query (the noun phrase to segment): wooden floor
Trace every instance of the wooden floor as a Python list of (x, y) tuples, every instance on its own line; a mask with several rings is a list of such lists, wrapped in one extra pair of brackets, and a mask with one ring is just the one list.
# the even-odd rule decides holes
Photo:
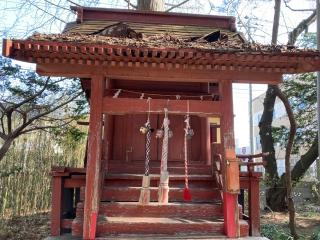
[[(185, 236), (187, 235), (181, 236), (169, 236), (171, 237), (166, 236), (162, 236), (156, 235), (158, 236), (150, 235), (123, 235), (121, 236), (111, 237), (111, 236), (107, 238), (96, 238), (96, 240), (141, 240), (139, 239), (146, 240), (154, 239), (157, 240), (187, 240), (197, 240), (195, 239), (204, 240), (227, 240), (225, 239), (232, 240), (269, 240), (268, 238), (262, 237), (249, 237), (237, 238), (235, 239), (223, 237), (206, 235), (202, 236)], [(71, 234), (64, 234), (64, 235), (57, 237), (48, 237), (43, 240), (80, 240), (83, 238), (75, 237), (71, 236)]]

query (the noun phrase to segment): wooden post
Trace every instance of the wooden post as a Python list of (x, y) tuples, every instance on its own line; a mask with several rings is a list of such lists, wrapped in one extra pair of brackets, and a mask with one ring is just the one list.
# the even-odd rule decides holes
[(234, 132), (234, 123), (233, 125), (234, 117), (233, 112), (232, 89), (232, 85), (231, 81), (226, 81), (221, 83), (220, 92), (222, 96), (223, 105), (221, 126), (222, 134), (222, 143), (224, 148), (223, 159), (223, 166), (225, 170), (224, 183), (224, 191), (223, 195), (224, 213), (225, 234), (229, 237), (239, 237), (240, 235), (239, 217), (238, 204), (238, 194), (240, 190), (239, 171), (239, 165), (236, 159), (235, 149)]
[(210, 128), (210, 122), (208, 117), (206, 117), (205, 120), (206, 136), (205, 134), (206, 142), (206, 164), (208, 165), (212, 165), (211, 152), (211, 145)]
[(59, 236), (61, 233), (61, 228), (62, 208), (62, 204), (63, 184), (62, 186), (63, 180), (61, 176), (53, 176), (52, 179), (52, 199), (51, 218), (51, 236)]
[(102, 177), (101, 171), (102, 147), (102, 126), (103, 118), (102, 111), (103, 93), (105, 89), (105, 78), (101, 75), (96, 75), (91, 78), (91, 90), (90, 109), (89, 136), (88, 145), (86, 175), (86, 181), (84, 211), (83, 236), (83, 239), (95, 239), (96, 230), (99, 207), (101, 189)]
[(252, 236), (260, 236), (260, 196), (259, 183), (259, 179), (258, 177), (254, 177), (252, 173), (253, 171), (253, 167), (251, 167), (248, 173), (249, 175), (249, 184), (248, 188), (249, 188), (248, 194), (249, 218), (250, 224), (249, 231), (249, 235)]

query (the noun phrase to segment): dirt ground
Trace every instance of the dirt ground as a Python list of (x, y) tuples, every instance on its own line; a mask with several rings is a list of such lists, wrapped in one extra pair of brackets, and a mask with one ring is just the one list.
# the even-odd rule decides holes
[[(308, 204), (309, 205), (296, 206), (296, 224), (298, 235), (303, 239), (320, 239), (320, 238), (311, 238), (314, 233), (320, 233), (320, 205)], [(284, 231), (289, 232), (289, 226), (288, 228), (289, 219), (288, 214), (284, 213), (268, 212), (262, 212), (261, 217), (261, 224), (264, 225), (268, 224), (275, 225), (281, 227)]]
[[(41, 240), (48, 236), (50, 231), (50, 217), (49, 213), (41, 213), (23, 217), (16, 217), (11, 219), (5, 220), (0, 220), (0, 240)], [(313, 206), (307, 205), (309, 206), (298, 207), (296, 216), (297, 228), (299, 235), (303, 237), (303, 239), (311, 239), (311, 234), (320, 231), (320, 206), (312, 205)], [(288, 231), (288, 215), (284, 213), (277, 213), (263, 212), (261, 216), (261, 222), (263, 225), (270, 224), (278, 226), (282, 228), (286, 231)]]
[(0, 240), (41, 240), (48, 236), (50, 231), (50, 217), (49, 213), (38, 213), (40, 214), (35, 214), (27, 216), (21, 217), (15, 217), (11, 219), (4, 220), (0, 220)]

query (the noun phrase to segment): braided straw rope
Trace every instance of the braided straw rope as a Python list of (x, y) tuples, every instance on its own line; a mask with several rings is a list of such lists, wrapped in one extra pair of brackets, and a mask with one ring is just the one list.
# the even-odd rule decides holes
[(148, 130), (146, 136), (146, 144), (145, 161), (145, 176), (149, 176), (149, 164), (151, 157), (151, 128), (151, 124), (149, 118), (148, 119), (146, 126)]
[(164, 133), (162, 148), (161, 164), (160, 181), (158, 195), (158, 202), (161, 204), (167, 204), (169, 200), (168, 198), (169, 194), (169, 174), (167, 170), (168, 151), (169, 131), (169, 126), (168, 111), (165, 107), (165, 115), (163, 123)]
[(184, 143), (184, 155), (185, 159), (184, 157), (185, 173), (185, 188), (189, 189), (188, 184), (188, 155), (187, 140), (187, 136), (190, 129), (190, 119), (188, 114), (185, 121), (186, 125), (186, 128), (183, 130), (185, 130)]
[(168, 152), (168, 148), (169, 130), (169, 120), (167, 114), (167, 110), (165, 110), (165, 117), (163, 123), (164, 130), (164, 134), (162, 148), (161, 165), (161, 171), (167, 171), (167, 164)]

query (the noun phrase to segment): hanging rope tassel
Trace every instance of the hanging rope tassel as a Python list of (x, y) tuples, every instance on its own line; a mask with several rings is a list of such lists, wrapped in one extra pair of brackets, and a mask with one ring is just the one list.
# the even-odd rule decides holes
[(165, 115), (163, 123), (164, 132), (162, 148), (161, 164), (160, 181), (158, 193), (158, 202), (162, 204), (166, 204), (168, 203), (169, 185), (169, 174), (167, 170), (168, 150), (169, 130), (169, 128), (168, 109), (165, 108), (164, 111), (165, 111)]
[(186, 124), (184, 140), (184, 158), (185, 176), (185, 187), (183, 193), (183, 197), (184, 201), (191, 201), (192, 199), (192, 197), (189, 189), (188, 180), (188, 147), (187, 143), (189, 137), (190, 139), (192, 131), (192, 130), (190, 127), (190, 119), (188, 114), (185, 121)]
[(149, 164), (151, 157), (151, 134), (152, 132), (150, 120), (150, 98), (146, 101), (149, 103), (149, 107), (148, 118), (146, 123), (144, 127), (141, 127), (140, 131), (146, 134), (146, 146), (145, 151), (146, 149), (145, 156), (145, 173), (142, 180), (142, 186), (140, 194), (139, 203), (143, 205), (145, 205), (149, 204), (150, 200), (150, 183), (149, 168)]

